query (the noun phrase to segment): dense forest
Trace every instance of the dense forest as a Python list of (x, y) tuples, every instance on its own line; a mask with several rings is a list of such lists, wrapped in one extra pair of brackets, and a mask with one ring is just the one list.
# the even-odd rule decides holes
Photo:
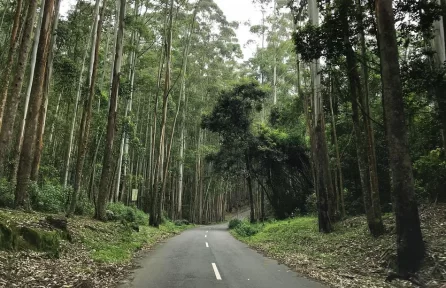
[[(186, 219), (192, 223), (205, 224), (224, 221), (226, 215), (249, 205), (251, 222), (280, 219), (312, 214), (317, 215), (320, 233), (330, 233), (336, 229), (336, 222), (365, 213), (369, 232), (375, 238), (387, 232), (382, 221), (383, 213), (393, 213), (396, 221), (398, 274), (404, 277), (418, 270), (425, 253), (418, 208), (420, 204), (432, 205), (446, 201), (446, 55), (443, 17), (446, 13), (446, 0), (334, 0), (318, 1), (254, 0), (252, 6), (262, 11), (262, 22), (249, 24), (253, 40), (242, 44), (236, 37), (237, 28), (246, 23), (230, 22), (213, 0), (114, 0), (77, 0), (66, 15), (60, 13), (64, 0), (0, 0), (0, 206), (18, 210), (63, 213), (67, 216), (88, 215), (105, 222), (109, 216), (108, 204), (118, 202), (137, 207), (149, 215), (149, 225), (157, 227), (167, 219)], [(247, 61), (242, 52), (243, 44), (257, 48)]]

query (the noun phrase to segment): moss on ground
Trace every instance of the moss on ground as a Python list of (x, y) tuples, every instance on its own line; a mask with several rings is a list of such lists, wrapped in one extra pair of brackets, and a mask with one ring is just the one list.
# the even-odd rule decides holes
[(182, 231), (191, 227), (179, 221), (175, 224), (168, 220), (158, 229), (126, 221), (119, 221), (102, 222), (94, 220), (90, 217), (77, 217), (69, 218), (66, 227), (58, 229), (47, 220), (52, 216), (57, 219), (62, 219), (64, 215), (51, 215), (43, 213), (27, 213), (20, 211), (0, 209), (0, 265), (0, 282), (8, 287), (83, 287), (86, 280), (90, 281), (94, 287), (115, 287), (118, 282), (128, 276), (128, 272), (133, 268), (132, 259), (136, 251), (150, 248), (157, 243)]
[[(76, 217), (68, 219), (68, 230), (59, 230), (44, 224), (48, 214), (40, 213), (27, 213), (19, 211), (0, 209), (0, 250), (22, 251), (31, 249), (37, 251), (45, 252), (51, 256), (58, 257), (61, 248), (60, 242), (66, 240), (72, 243), (74, 246), (81, 245), (89, 251), (92, 259), (98, 262), (118, 264), (128, 262), (132, 259), (134, 252), (148, 245), (153, 245), (161, 240), (178, 233), (193, 226), (190, 225), (180, 225), (167, 221), (163, 224), (158, 229), (144, 225), (140, 226), (135, 223), (130, 223), (123, 221), (100, 222), (87, 217)], [(149, 218), (145, 215), (147, 222)]]
[(32, 250), (45, 252), (52, 257), (58, 257), (59, 253), (59, 246), (60, 234), (55, 231), (45, 231), (40, 229), (25, 227), (25, 226), (18, 228), (16, 222), (9, 225), (0, 222), (0, 249), (3, 250), (15, 251)]

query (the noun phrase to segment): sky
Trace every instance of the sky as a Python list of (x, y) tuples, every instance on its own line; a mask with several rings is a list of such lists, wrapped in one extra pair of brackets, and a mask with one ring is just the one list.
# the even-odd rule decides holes
[[(238, 40), (244, 55), (244, 60), (246, 60), (253, 56), (257, 46), (255, 44), (245, 45), (250, 40), (260, 41), (256, 36), (249, 32), (249, 26), (245, 25), (245, 23), (250, 23), (253, 25), (257, 25), (261, 23), (262, 15), (260, 9), (253, 4), (251, 0), (214, 0), (226, 16), (229, 22), (236, 21), (240, 23), (239, 27), (236, 32)], [(77, 0), (62, 0), (61, 7), (61, 15), (66, 15), (69, 10), (70, 10)]]
[(219, 6), (226, 16), (228, 21), (235, 21), (240, 22), (239, 28), (236, 32), (240, 44), (244, 55), (244, 59), (246, 60), (253, 56), (256, 49), (256, 44), (246, 45), (249, 40), (254, 40), (259, 43), (259, 39), (255, 35), (251, 34), (249, 30), (249, 26), (244, 24), (248, 22), (252, 25), (257, 25), (261, 24), (262, 18), (262, 14), (259, 8), (254, 5), (251, 0), (214, 0), (217, 5)]

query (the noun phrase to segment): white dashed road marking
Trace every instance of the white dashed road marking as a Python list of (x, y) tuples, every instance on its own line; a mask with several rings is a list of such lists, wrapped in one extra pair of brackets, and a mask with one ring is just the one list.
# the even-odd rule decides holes
[(209, 248), (208, 242), (206, 242), (206, 247)]
[(212, 265), (214, 272), (216, 276), (217, 281), (218, 280), (222, 280), (222, 279), (215, 263), (212, 263)]

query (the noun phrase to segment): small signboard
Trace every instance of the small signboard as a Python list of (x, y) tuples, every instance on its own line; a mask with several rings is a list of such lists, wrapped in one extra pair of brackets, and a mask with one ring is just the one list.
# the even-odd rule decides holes
[(138, 195), (138, 189), (132, 189), (132, 201), (135, 202), (137, 201)]

